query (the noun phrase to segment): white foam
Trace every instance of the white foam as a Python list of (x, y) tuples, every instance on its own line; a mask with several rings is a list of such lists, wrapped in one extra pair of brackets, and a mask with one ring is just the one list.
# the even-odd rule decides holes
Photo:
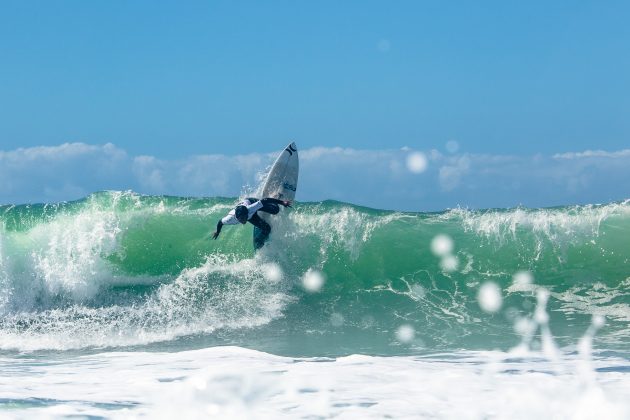
[(377, 419), (389, 417), (405, 418), (591, 418), (624, 419), (630, 415), (630, 374), (624, 371), (627, 361), (613, 358), (600, 358), (592, 361), (592, 367), (601, 369), (586, 380), (579, 369), (580, 357), (566, 355), (554, 362), (541, 360), (536, 354), (515, 361), (510, 354), (499, 352), (462, 352), (420, 357), (382, 357), (355, 355), (335, 359), (282, 357), (236, 347), (218, 347), (207, 349), (169, 353), (106, 353), (53, 360), (0, 358), (0, 368), (4, 373), (0, 383), (0, 397), (20, 401), (36, 398), (45, 402), (42, 407), (26, 408), (17, 404), (2, 411), (6, 418), (78, 416), (101, 416), (109, 418), (223, 418), (356, 418)]
[(375, 230), (392, 222), (403, 218), (410, 217), (399, 213), (395, 213), (379, 216), (368, 215), (348, 205), (320, 213), (315, 212), (311, 209), (289, 212), (283, 222), (274, 224), (273, 242), (287, 238), (300, 238), (300, 241), (292, 241), (292, 246), (296, 247), (308, 243), (309, 237), (317, 237), (320, 243), (320, 255), (326, 255), (328, 249), (333, 246), (339, 246), (349, 253), (351, 259), (356, 260), (360, 253), (363, 244), (367, 242)]
[(35, 278), (41, 279), (50, 293), (54, 295), (67, 291), (78, 301), (93, 297), (98, 291), (100, 287), (111, 275), (111, 270), (107, 269), (107, 264), (101, 256), (113, 254), (117, 246), (117, 236), (121, 231), (119, 220), (113, 212), (94, 210), (76, 214), (60, 215), (48, 223), (37, 225), (28, 232), (26, 240), (34, 244), (30, 256)]
[(566, 208), (536, 209), (517, 208), (503, 211), (496, 210), (478, 211), (471, 211), (464, 209), (454, 209), (441, 216), (443, 220), (460, 219), (465, 229), (486, 237), (495, 239), (502, 242), (517, 235), (517, 230), (525, 228), (533, 233), (537, 239), (540, 248), (544, 239), (549, 240), (557, 246), (571, 242), (580, 234), (595, 237), (599, 237), (601, 224), (608, 219), (619, 216), (624, 217), (630, 214), (630, 207), (627, 201), (620, 203), (612, 203), (604, 205), (597, 205), (575, 206)]
[(282, 311), (292, 298), (284, 292), (288, 285), (268, 281), (265, 270), (259, 270), (262, 261), (256, 259), (232, 260), (226, 256), (212, 255), (199, 267), (184, 270), (173, 282), (161, 285), (156, 294), (136, 305), (91, 308), (79, 304), (64, 308), (41, 311), (31, 314), (18, 313), (4, 318), (4, 327), (0, 332), (0, 348), (27, 351), (50, 349), (66, 350), (79, 348), (139, 345), (168, 340), (191, 334), (209, 333), (221, 328), (239, 328), (263, 325), (281, 316)]

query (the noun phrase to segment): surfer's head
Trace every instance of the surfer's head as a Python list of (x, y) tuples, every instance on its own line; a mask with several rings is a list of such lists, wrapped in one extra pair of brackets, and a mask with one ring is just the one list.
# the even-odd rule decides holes
[(235, 208), (235, 216), (239, 222), (243, 224), (247, 223), (248, 219), (248, 210), (246, 206), (240, 205)]

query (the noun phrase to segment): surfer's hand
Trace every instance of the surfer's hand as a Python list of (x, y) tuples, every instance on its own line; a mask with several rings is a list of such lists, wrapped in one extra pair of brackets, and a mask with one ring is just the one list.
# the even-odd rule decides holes
[(213, 233), (212, 237), (215, 241), (218, 238), (219, 234), (219, 232), (217, 231)]
[(287, 200), (286, 201), (282, 201), (284, 202), (282, 203), (284, 207), (291, 207), (291, 202)]

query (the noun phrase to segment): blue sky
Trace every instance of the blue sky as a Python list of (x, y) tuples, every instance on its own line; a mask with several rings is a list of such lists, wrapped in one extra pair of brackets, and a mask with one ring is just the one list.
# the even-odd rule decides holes
[[(130, 158), (149, 155), (160, 161), (181, 162), (203, 154), (228, 156), (271, 153), (294, 139), (302, 149), (329, 148), (381, 151), (407, 147), (430, 154), (433, 149), (449, 156), (444, 144), (456, 140), (459, 154), (510, 156), (526, 161), (540, 155), (553, 162), (553, 155), (597, 149), (612, 153), (630, 148), (630, 3), (622, 1), (487, 2), (383, 1), (284, 1), (262, 2), (206, 1), (173, 2), (163, 1), (5, 1), (0, 4), (0, 150), (9, 153), (20, 148), (54, 147), (77, 142), (98, 147), (111, 143)], [(31, 192), (4, 185), (4, 200), (71, 198), (73, 194), (38, 195), (40, 185)], [(74, 194), (96, 188), (142, 187), (130, 178), (79, 186)], [(524, 192), (515, 189), (504, 204), (532, 201)], [(607, 195), (608, 199), (626, 198), (629, 192), (619, 187)], [(451, 189), (452, 202), (468, 205), (465, 195)], [(592, 197), (578, 191), (572, 201), (589, 201)], [(77, 184), (70, 178), (82, 175), (67, 172), (63, 185)]]

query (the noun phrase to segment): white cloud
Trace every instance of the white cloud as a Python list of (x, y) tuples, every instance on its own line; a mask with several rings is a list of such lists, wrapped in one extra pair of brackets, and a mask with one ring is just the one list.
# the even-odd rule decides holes
[(442, 189), (446, 191), (451, 191), (459, 185), (462, 178), (465, 175), (469, 172), (471, 164), (471, 160), (469, 156), (465, 155), (460, 157), (448, 159), (448, 164), (446, 164), (439, 169), (439, 179)]
[[(438, 210), (459, 205), (469, 207), (549, 206), (574, 203), (601, 202), (630, 198), (630, 149), (614, 152), (596, 151), (575, 152), (549, 156), (523, 156), (472, 154), (443, 154), (434, 149), (423, 152), (430, 163), (422, 174), (413, 174), (407, 170), (407, 157), (413, 152), (411, 148), (388, 150), (365, 150), (336, 147), (318, 147), (300, 151), (301, 166), (298, 199), (305, 202), (331, 199), (380, 208), (393, 208), (403, 210)], [(59, 146), (25, 148), (0, 152), (0, 202), (11, 203), (72, 200), (98, 190), (133, 190), (141, 193), (189, 196), (235, 196), (253, 191), (263, 171), (273, 162), (277, 152), (231, 156), (216, 154), (198, 155), (183, 159), (170, 160), (147, 156), (129, 156), (127, 152), (111, 144), (95, 145), (80, 143), (67, 143)]]
[(93, 191), (97, 185), (99, 189), (112, 188), (120, 188), (129, 177), (129, 159), (125, 151), (111, 144), (99, 145), (90, 145), (82, 143), (66, 143), (58, 146), (44, 146), (28, 148), (21, 148), (11, 151), (0, 151), (0, 201), (6, 202), (43, 201), (71, 199), (79, 197)]
[(154, 157), (150, 156), (139, 156), (134, 159), (132, 165), (133, 172), (140, 185), (150, 192), (159, 193), (165, 189), (165, 185), (162, 172), (162, 163)]
[(319, 147), (315, 147), (310, 149), (304, 150), (299, 152), (301, 160), (318, 160), (325, 157), (329, 156), (333, 156), (336, 158), (344, 157), (346, 158), (350, 158), (361, 155), (365, 156), (369, 155), (373, 155), (374, 151), (362, 150), (357, 150), (350, 148), (332, 147), (334, 148)]
[(609, 158), (623, 158), (630, 157), (630, 149), (619, 150), (621, 151), (610, 152), (599, 150), (588, 150), (581, 152), (571, 152), (553, 155), (553, 159), (578, 159), (598, 157)]
[(7, 163), (17, 163), (21, 164), (25, 161), (33, 161), (46, 162), (61, 161), (69, 158), (102, 152), (106, 154), (117, 154), (117, 149), (113, 145), (109, 143), (103, 146), (94, 146), (81, 143), (65, 143), (58, 146), (40, 146), (28, 148), (21, 148), (11, 151), (0, 151), (0, 162)]

